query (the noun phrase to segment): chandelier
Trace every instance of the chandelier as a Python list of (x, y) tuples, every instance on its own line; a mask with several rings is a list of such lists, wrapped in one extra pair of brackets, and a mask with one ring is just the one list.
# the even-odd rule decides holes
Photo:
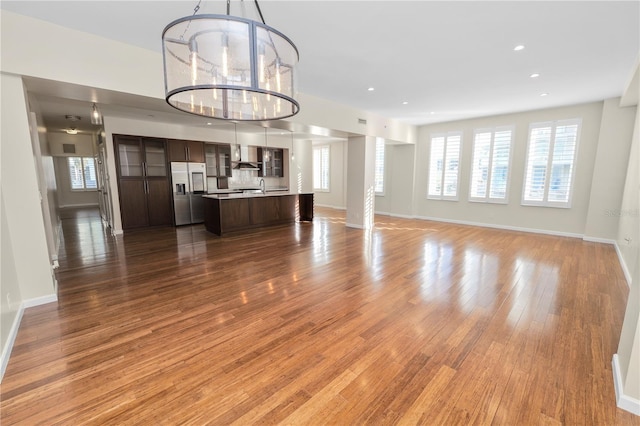
[(195, 9), (193, 15), (175, 20), (164, 29), (162, 36), (166, 102), (173, 107), (192, 114), (226, 120), (247, 121), (275, 120), (293, 116), (299, 112), (300, 106), (294, 97), (297, 83), (296, 71), (299, 55), (296, 47), (290, 39), (280, 32), (266, 25), (257, 1), (254, 2), (262, 22), (229, 15), (231, 1), (227, 0), (227, 15), (208, 14), (196, 15), (199, 5)]

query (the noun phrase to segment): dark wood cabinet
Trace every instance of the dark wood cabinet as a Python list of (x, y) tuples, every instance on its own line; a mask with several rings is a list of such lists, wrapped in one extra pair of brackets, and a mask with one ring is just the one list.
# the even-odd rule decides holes
[(114, 135), (114, 146), (116, 154), (116, 163), (118, 174), (118, 181), (121, 217), (123, 230), (150, 226), (173, 225), (173, 217), (170, 182), (167, 165), (166, 154), (166, 139), (121, 135)]
[(170, 162), (197, 162), (201, 163), (205, 162), (205, 157), (204, 142), (184, 140), (168, 140), (168, 156)]
[(258, 157), (262, 162), (262, 166), (258, 172), (258, 176), (263, 177), (284, 177), (283, 159), (284, 155), (283, 149), (273, 148), (268, 148), (258, 147)]
[(205, 152), (205, 159), (207, 176), (214, 177), (232, 177), (231, 158), (231, 147), (227, 144), (213, 144), (207, 143), (204, 148)]
[(204, 222), (207, 230), (217, 235), (250, 229), (293, 223), (297, 220), (304, 221), (313, 221), (313, 194), (291, 194), (268, 196), (242, 197), (236, 197), (229, 195), (204, 196), (205, 216)]

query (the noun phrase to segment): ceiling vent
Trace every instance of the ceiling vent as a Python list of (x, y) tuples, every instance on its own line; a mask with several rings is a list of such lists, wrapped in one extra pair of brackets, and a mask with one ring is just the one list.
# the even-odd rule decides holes
[(362, 124), (366, 125), (367, 124), (367, 120), (365, 119), (359, 118), (358, 120), (358, 124)]
[(63, 144), (63, 153), (70, 154), (74, 154), (76, 153), (76, 149), (75, 144)]

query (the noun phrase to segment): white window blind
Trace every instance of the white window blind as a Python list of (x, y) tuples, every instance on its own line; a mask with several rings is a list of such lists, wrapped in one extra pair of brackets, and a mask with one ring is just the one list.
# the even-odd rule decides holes
[(385, 151), (385, 143), (383, 138), (376, 138), (375, 165), (375, 194), (384, 194), (384, 173)]
[(321, 146), (317, 147), (314, 147), (313, 154), (313, 162), (314, 190), (329, 191), (329, 177), (330, 173), (329, 154), (329, 146)]
[(499, 129), (479, 130), (475, 132), (469, 200), (473, 201), (503, 203), (507, 202), (509, 170), (513, 128), (501, 128)]
[(442, 135), (434, 135), (431, 139), (431, 144), (429, 170), (428, 198), (432, 199), (453, 200), (457, 200), (457, 193), (462, 134), (461, 132), (455, 132)]
[(97, 182), (94, 157), (68, 157), (68, 164), (71, 187), (72, 190), (90, 190), (97, 189)]
[(545, 123), (535, 123), (530, 126), (529, 143), (527, 153), (527, 162), (522, 201), (522, 205), (531, 205), (561, 207), (570, 207), (575, 160), (581, 122), (577, 119)]

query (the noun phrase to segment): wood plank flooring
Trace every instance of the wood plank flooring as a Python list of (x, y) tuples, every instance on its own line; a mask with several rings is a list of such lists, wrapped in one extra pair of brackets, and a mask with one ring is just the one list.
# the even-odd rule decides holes
[(1, 388), (1, 425), (69, 424), (247, 425), (252, 424), (319, 425), (323, 424), (528, 425), (640, 425), (640, 418), (616, 408), (611, 367), (612, 354), (616, 353), (628, 290), (613, 247), (581, 240), (379, 216), (372, 232), (346, 228), (344, 212), (316, 207), (315, 221), (221, 238), (205, 232), (203, 225), (136, 231), (115, 238), (105, 233), (95, 211), (79, 211), (63, 219), (63, 238), (59, 262), (59, 302), (26, 310)]

